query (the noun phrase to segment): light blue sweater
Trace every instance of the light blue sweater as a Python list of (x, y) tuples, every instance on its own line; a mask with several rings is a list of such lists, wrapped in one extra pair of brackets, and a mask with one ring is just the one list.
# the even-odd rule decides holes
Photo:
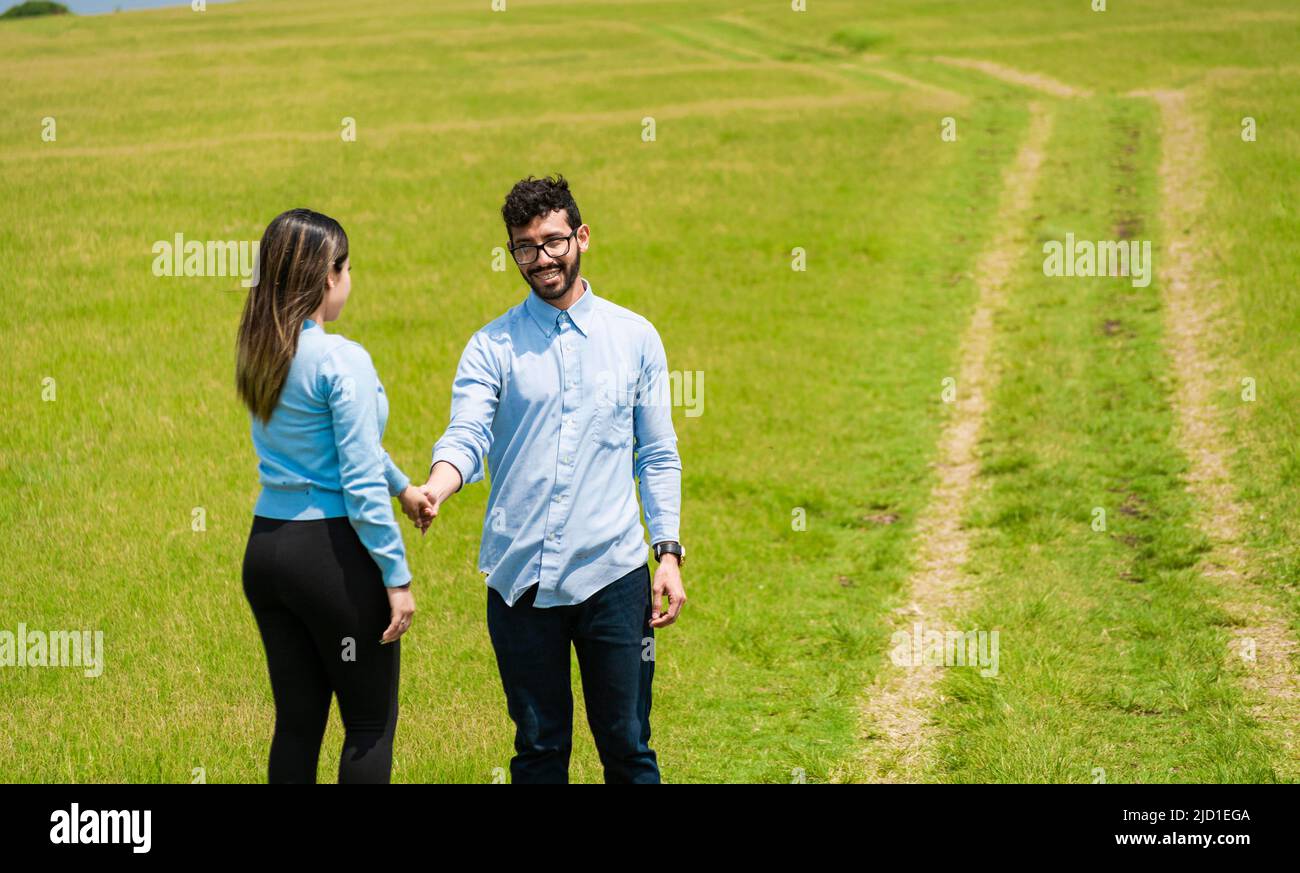
[(263, 488), (254, 510), (256, 515), (278, 519), (303, 520), (346, 516), (382, 572), (385, 587), (403, 586), (412, 579), (390, 499), (406, 488), (410, 480), (395, 466), (380, 443), (388, 418), (388, 402), (370, 357), (362, 346), (341, 336), (328, 334), (311, 319), (305, 320), (280, 399), (267, 425), (252, 415), (251, 435), (259, 460), (259, 478)]

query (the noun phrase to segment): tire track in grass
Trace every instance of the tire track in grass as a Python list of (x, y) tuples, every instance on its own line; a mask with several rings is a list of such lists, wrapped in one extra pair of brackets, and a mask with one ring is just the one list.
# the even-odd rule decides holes
[[(935, 708), (937, 779), (960, 783), (1129, 783), (1271, 781), (1268, 750), (1250, 716), (1242, 690), (1223, 670), (1229, 618), (1215, 603), (1218, 587), (1195, 570), (1206, 541), (1194, 525), (1193, 502), (1179, 479), (1187, 464), (1175, 440), (1159, 288), (1109, 276), (1066, 278), (1026, 269), (999, 318), (994, 360), (1000, 374), (979, 445), (980, 479), (966, 516), (973, 540), (966, 573), (978, 583), (978, 600), (960, 617), (964, 628), (1000, 629), (1002, 646), (995, 677), (968, 668), (945, 671)], [(1032, 211), (1035, 242), (1044, 243), (1072, 231), (1078, 239), (1150, 239), (1158, 223), (1159, 115), (1153, 103), (1109, 96), (1061, 107)]]
[(932, 83), (919, 80), (897, 71), (879, 66), (862, 63), (843, 62), (838, 65), (839, 70), (846, 70), (857, 76), (867, 76), (885, 80), (910, 89), (924, 91), (946, 99), (958, 106), (965, 106), (971, 102), (971, 98), (967, 95)]
[(1128, 35), (1157, 34), (1165, 37), (1175, 33), (1197, 34), (1206, 33), (1220, 33), (1241, 24), (1293, 23), (1298, 15), (1289, 12), (1241, 11), (1213, 19), (1200, 14), (1195, 21), (1182, 22), (1165, 20), (1155, 23), (1092, 28), (1076, 31), (1056, 31), (1027, 36), (978, 38), (959, 42), (954, 47), (963, 50), (986, 50), (992, 48), (1019, 48), (1035, 45), (1106, 40)]
[[(1005, 304), (1006, 289), (1029, 244), (1029, 211), (1052, 126), (1052, 113), (1042, 104), (1033, 102), (1027, 137), (1004, 176), (1002, 199), (994, 219), (995, 236), (978, 257), (973, 272), (979, 296), (960, 346), (956, 404), (940, 438), (937, 463), (938, 477), (926, 509), (916, 522), (916, 560), (909, 580), (910, 606), (896, 611), (900, 628), (922, 621), (928, 630), (946, 630), (942, 622), (965, 602), (962, 571), (969, 549), (969, 535), (961, 524), (978, 468), (975, 450), (996, 377), (990, 365), (995, 313)], [(865, 765), (867, 778), (873, 781), (919, 781), (933, 762), (933, 729), (928, 716), (943, 668), (923, 666), (900, 668), (886, 662), (862, 707), (866, 731)]]
[[(604, 111), (549, 113), (534, 117), (509, 116), (425, 122), (405, 122), (367, 127), (367, 140), (378, 145), (385, 144), (390, 137), (405, 135), (434, 135), (463, 132), (472, 133), (500, 130), (510, 131), (540, 125), (554, 126), (639, 124), (642, 115), (651, 114), (658, 119), (675, 119), (711, 117), (729, 113), (746, 113), (757, 116), (812, 109), (831, 110), (869, 106), (894, 99), (892, 92), (883, 90), (874, 92), (847, 92), (821, 97), (798, 94), (775, 97), (755, 97), (714, 99)], [(58, 149), (34, 148), (0, 152), (0, 165), (30, 161), (91, 157), (134, 156), (252, 144), (331, 144), (339, 141), (338, 131), (294, 131), (266, 130), (241, 134), (168, 141), (128, 142), (103, 146), (72, 146)]]
[(1213, 295), (1216, 286), (1200, 259), (1204, 244), (1196, 229), (1205, 217), (1206, 185), (1201, 169), (1205, 160), (1205, 135), (1189, 105), (1187, 91), (1135, 91), (1133, 95), (1153, 98), (1160, 110), (1162, 126), (1161, 191), (1161, 223), (1164, 236), (1162, 280), (1167, 343), (1176, 387), (1171, 399), (1178, 421), (1178, 442), (1188, 461), (1188, 489), (1196, 499), (1199, 526), (1212, 545), (1202, 564), (1202, 572), (1224, 591), (1224, 608), (1238, 621), (1229, 660), (1251, 699), (1251, 710), (1282, 754), (1274, 766), (1281, 779), (1300, 779), (1300, 682), (1296, 670), (1297, 645), (1285, 617), (1266, 590), (1250, 581), (1251, 564), (1243, 541), (1246, 513), (1230, 478), (1228, 434), (1215, 406), (1215, 392), (1234, 383), (1230, 359), (1215, 347), (1225, 314)]
[(846, 58), (845, 53), (801, 42), (793, 42), (786, 36), (775, 34), (740, 15), (724, 15), (715, 20), (731, 26), (746, 36), (771, 58), (778, 59), (783, 53), (802, 53), (832, 65), (828, 68), (852, 80), (859, 80), (864, 77), (885, 80), (905, 88), (929, 92), (946, 99), (959, 106), (966, 106), (971, 99), (968, 95), (917, 79), (897, 71), (878, 66), (886, 60), (886, 56), (861, 54), (851, 60)]
[(1065, 83), (1043, 74), (1023, 71), (992, 61), (968, 58), (938, 56), (931, 59), (937, 62), (948, 66), (981, 72), (991, 77), (1054, 97), (1064, 99), (1078, 98), (1091, 96), (1091, 92)]
[(773, 59), (766, 54), (753, 49), (726, 44), (717, 39), (701, 33), (698, 27), (692, 27), (683, 23), (668, 25), (661, 24), (645, 27), (645, 31), (665, 38), (680, 47), (703, 56), (724, 57), (743, 62), (759, 62)]
[[(801, 43), (792, 43), (760, 29), (740, 16), (721, 16), (712, 22), (733, 27), (744, 43), (713, 34), (705, 35), (696, 30), (687, 36), (682, 27), (672, 28), (664, 25), (654, 29), (653, 33), (671, 39), (686, 49), (702, 54), (710, 52), (737, 57), (738, 52), (744, 52), (746, 62), (778, 67), (820, 77), (835, 84), (860, 84), (863, 78), (882, 80), (907, 88), (924, 91), (943, 98), (959, 106), (968, 104), (970, 99), (967, 95), (907, 76), (892, 70), (846, 60), (843, 53)], [(794, 55), (807, 55), (814, 60), (794, 60)], [(871, 59), (879, 63), (883, 57), (873, 55)]]

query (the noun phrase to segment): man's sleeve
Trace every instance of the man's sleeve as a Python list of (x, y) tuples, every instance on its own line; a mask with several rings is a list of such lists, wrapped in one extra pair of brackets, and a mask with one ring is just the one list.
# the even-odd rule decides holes
[(470, 340), (461, 356), (453, 384), (450, 421), (446, 430), (433, 449), (431, 465), (441, 461), (450, 462), (460, 473), (463, 486), (484, 479), (484, 461), (492, 445), (492, 428), (500, 396), (501, 379), (498, 366), (484, 331), (478, 331)]
[(676, 447), (677, 440), (672, 420), (671, 393), (665, 352), (660, 336), (651, 326), (644, 346), (637, 401), (634, 411), (635, 460), (634, 467), (651, 542), (680, 541), (681, 461)]

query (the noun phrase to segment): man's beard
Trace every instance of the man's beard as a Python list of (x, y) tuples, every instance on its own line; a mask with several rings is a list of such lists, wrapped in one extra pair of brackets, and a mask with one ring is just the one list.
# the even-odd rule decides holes
[(544, 300), (555, 300), (567, 293), (573, 285), (579, 273), (581, 255), (579, 252), (574, 259), (572, 267), (562, 269), (563, 281), (553, 290), (534, 281), (532, 270), (526, 274), (526, 279), (534, 292)]

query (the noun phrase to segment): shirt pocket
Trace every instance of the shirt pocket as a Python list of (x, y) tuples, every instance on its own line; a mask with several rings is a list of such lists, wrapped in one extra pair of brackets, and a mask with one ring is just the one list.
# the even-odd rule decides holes
[(620, 449), (628, 445), (633, 435), (633, 406), (622, 403), (611, 403), (600, 406), (598, 412), (596, 435), (598, 444), (605, 448)]

